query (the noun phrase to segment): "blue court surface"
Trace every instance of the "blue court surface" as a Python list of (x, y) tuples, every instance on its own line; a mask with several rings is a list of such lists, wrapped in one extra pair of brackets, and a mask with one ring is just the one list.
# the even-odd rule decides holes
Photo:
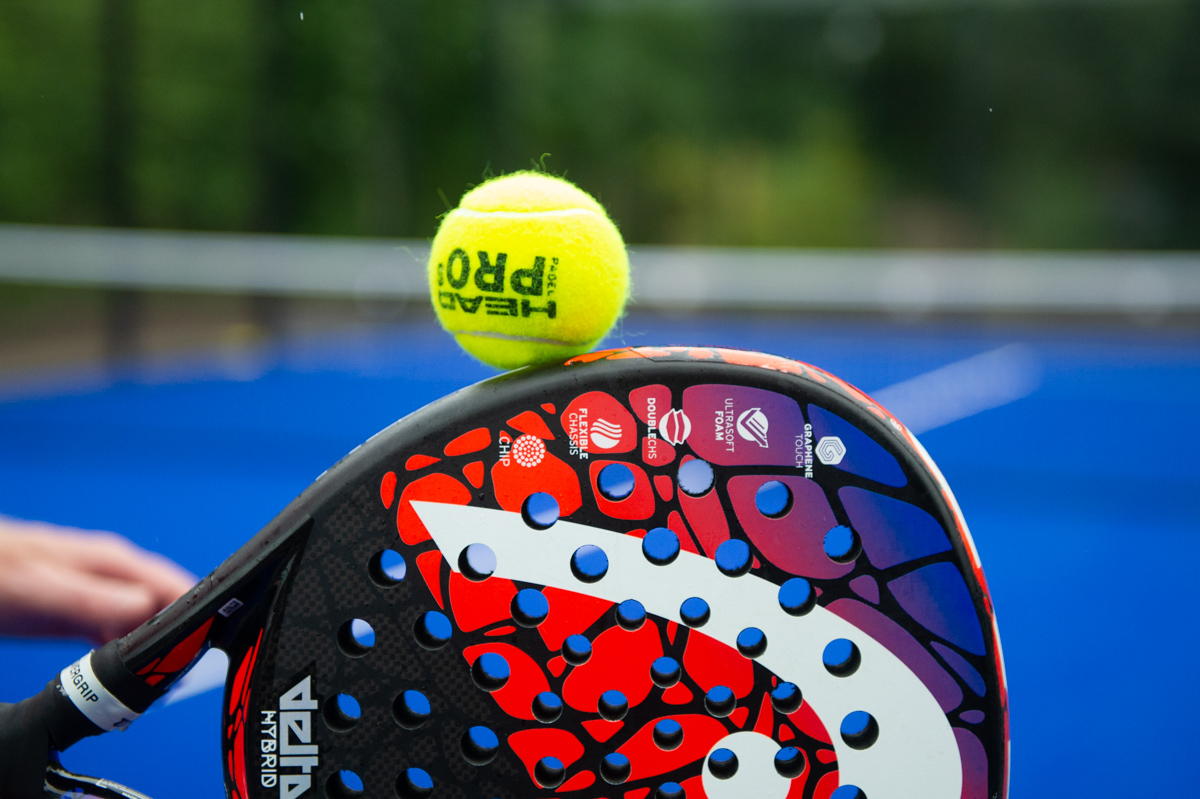
[[(992, 371), (982, 354), (1020, 352), (1019, 387), (991, 389), (994, 400), (948, 410), (920, 437), (951, 483), (973, 531), (992, 590), (1006, 657), (1011, 701), (1013, 797), (1194, 796), (1200, 777), (1195, 719), (1200, 716), (1200, 629), (1193, 607), (1200, 585), (1200, 335), (1195, 330), (1053, 327), (790, 320), (784, 317), (655, 318), (634, 315), (608, 344), (713, 344), (765, 350), (820, 365), (871, 393), (925, 375), (956, 375), (947, 365), (966, 363)], [(182, 362), (132, 364), (115, 375), (52, 374), (0, 394), (0, 513), (120, 532), (202, 574), (215, 567), (333, 462), (376, 431), (418, 407), (487, 375), (425, 317), (387, 327), (294, 341), (240, 355), (191, 356)], [(149, 712), (128, 731), (82, 742), (63, 756), (67, 767), (128, 784), (158, 799), (221, 796), (218, 691)], [(0, 641), (0, 700), (13, 701), (38, 691), (60, 668), (87, 651), (82, 643)], [(900, 416), (924, 413), (910, 391)]]

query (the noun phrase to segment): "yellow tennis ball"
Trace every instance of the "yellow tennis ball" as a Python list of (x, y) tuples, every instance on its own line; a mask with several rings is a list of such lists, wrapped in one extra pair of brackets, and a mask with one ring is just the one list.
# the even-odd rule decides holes
[(504, 369), (566, 359), (592, 348), (609, 330), (623, 311), (629, 292), (628, 257), (620, 234), (600, 203), (567, 180), (535, 172), (519, 172), (488, 181), (465, 194), (458, 207), (445, 216), (433, 241), (428, 273), (433, 304), (440, 323), (467, 352), (485, 363)]

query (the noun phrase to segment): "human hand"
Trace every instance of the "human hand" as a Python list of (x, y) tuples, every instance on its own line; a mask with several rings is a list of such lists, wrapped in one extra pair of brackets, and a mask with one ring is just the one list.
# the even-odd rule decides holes
[(0, 635), (51, 637), (83, 637), (99, 644), (128, 632), (191, 588), (197, 579), (163, 556), (143, 550), (119, 535), (0, 517)]

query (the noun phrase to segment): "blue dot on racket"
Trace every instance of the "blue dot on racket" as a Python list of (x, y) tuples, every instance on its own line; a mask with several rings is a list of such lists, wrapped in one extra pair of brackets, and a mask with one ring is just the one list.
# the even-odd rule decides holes
[(700, 597), (692, 597), (687, 599), (681, 604), (680, 613), (681, 620), (690, 627), (697, 628), (701, 627), (708, 622), (711, 614), (709, 604)]
[(404, 770), (397, 781), (397, 793), (406, 799), (421, 799), (430, 795), (434, 788), (434, 783), (430, 775), (422, 769), (413, 767)]
[(684, 733), (682, 726), (673, 719), (664, 719), (657, 722), (652, 731), (652, 737), (656, 745), (662, 750), (671, 751), (678, 748), (683, 741)]
[(774, 765), (777, 772), (786, 779), (792, 779), (802, 774), (806, 766), (806, 757), (803, 751), (793, 746), (785, 746), (778, 751), (774, 759)]
[(851, 641), (847, 639), (835, 639), (825, 646), (822, 655), (822, 660), (826, 670), (835, 676), (846, 677), (854, 673), (857, 669), (861, 662), (861, 655), (857, 646)]
[(668, 565), (676, 559), (680, 551), (680, 541), (675, 532), (667, 528), (660, 527), (651, 529), (643, 538), (642, 547), (643, 553), (647, 560), (656, 565)]
[(563, 709), (562, 699), (555, 693), (547, 691), (538, 694), (533, 701), (532, 710), (535, 718), (539, 721), (546, 724), (555, 722), (561, 716)]
[(680, 784), (673, 782), (667, 782), (659, 786), (653, 795), (655, 799), (685, 799), (685, 792), (683, 788)]
[(803, 696), (798, 686), (790, 682), (782, 682), (770, 691), (770, 700), (776, 711), (788, 715), (798, 710), (803, 703)]
[(628, 698), (619, 690), (607, 690), (600, 695), (597, 705), (597, 712), (605, 719), (611, 721), (617, 721), (622, 719), (629, 710)]
[(732, 690), (726, 686), (718, 685), (709, 690), (705, 696), (704, 703), (706, 708), (711, 715), (721, 718), (729, 716), (736, 707), (736, 697)]
[(458, 562), (460, 572), (468, 579), (475, 582), (480, 582), (487, 579), (495, 572), (497, 564), (496, 556), (493, 550), (485, 544), (479, 543), (472, 543), (461, 551)]
[(749, 627), (742, 630), (737, 636), (736, 645), (740, 653), (747, 658), (756, 658), (762, 655), (767, 649), (767, 639), (762, 630), (754, 627)]
[(565, 639), (561, 649), (561, 655), (566, 662), (572, 665), (581, 665), (591, 658), (592, 646), (589, 640), (582, 635), (575, 634), (569, 636)]
[(823, 543), (824, 551), (829, 558), (837, 562), (843, 562), (853, 559), (857, 552), (857, 543), (854, 533), (850, 528), (843, 525), (839, 525), (833, 528), (826, 533)]
[(629, 758), (622, 754), (614, 752), (607, 755), (602, 759), (600, 767), (601, 777), (608, 783), (613, 785), (624, 783), (628, 778), (632, 770)]
[(549, 613), (549, 602), (543, 593), (538, 589), (527, 588), (517, 592), (510, 605), (511, 614), (516, 622), (522, 627), (531, 628), (539, 626), (547, 617)]
[(627, 465), (620, 463), (611, 463), (602, 468), (597, 477), (598, 489), (603, 496), (611, 501), (619, 501), (628, 497), (633, 491), (635, 487), (635, 478), (633, 472)]
[(856, 786), (848, 784), (844, 784), (839, 787), (830, 795), (829, 799), (867, 799), (865, 792)]
[(639, 629), (645, 622), (647, 614), (642, 603), (634, 599), (629, 599), (620, 603), (616, 610), (616, 617), (619, 625), (623, 628), (630, 631)]
[(690, 496), (700, 496), (705, 494), (712, 488), (715, 481), (713, 470), (710, 464), (702, 460), (694, 459), (682, 464), (679, 468), (677, 475), (678, 484), (681, 491)]
[(336, 705), (338, 710), (349, 719), (356, 720), (361, 717), (361, 708), (358, 702), (353, 696), (343, 693), (336, 694)]
[(500, 747), (499, 739), (495, 732), (485, 726), (473, 726), (467, 730), (460, 742), (463, 755), (468, 762), (475, 766), (486, 765), (495, 759)]
[(732, 750), (725, 748), (718, 748), (709, 755), (707, 763), (710, 771), (717, 779), (728, 779), (734, 776), (738, 769), (738, 758)]
[(662, 688), (668, 688), (678, 683), (682, 675), (681, 665), (673, 658), (664, 656), (656, 659), (651, 666), (651, 678), (656, 685)]
[(784, 516), (791, 508), (793, 500), (790, 488), (785, 484), (777, 480), (772, 480), (764, 483), (756, 490), (755, 501), (756, 507), (761, 514), (769, 518), (778, 518)]
[(367, 622), (361, 619), (356, 619), (351, 620), (350, 632), (355, 642), (361, 646), (367, 648), (373, 647), (375, 643), (375, 633), (371, 625)]
[(534, 770), (534, 777), (540, 786), (550, 789), (555, 788), (562, 783), (565, 776), (565, 767), (561, 760), (552, 756), (548, 756), (540, 759), (536, 764)]
[(418, 618), (414, 630), (417, 641), (425, 648), (430, 650), (442, 648), (450, 639), (453, 631), (451, 623), (445, 615), (437, 611), (429, 611)]
[(511, 674), (510, 666), (505, 658), (498, 653), (486, 652), (478, 657), (472, 665), (471, 672), (473, 680), (480, 689), (490, 692), (498, 690), (507, 683)]
[(815, 606), (816, 595), (811, 585), (806, 579), (797, 577), (788, 580), (779, 588), (778, 597), (781, 608), (790, 615), (799, 616), (807, 614)]
[(336, 774), (336, 778), (340, 783), (345, 792), (354, 795), (362, 793), (363, 789), (363, 782), (358, 774), (349, 770), (339, 770)]
[(406, 577), (407, 565), (402, 555), (391, 549), (384, 549), (373, 558), (370, 567), (370, 572), (373, 580), (381, 586), (386, 587), (402, 581)]
[(598, 546), (587, 544), (580, 547), (573, 553), (570, 564), (572, 572), (576, 578), (585, 583), (593, 583), (598, 581), (606, 575), (609, 565), (607, 554)]
[(559, 519), (560, 509), (557, 501), (550, 493), (538, 492), (527, 497), (522, 506), (522, 515), (527, 525), (535, 529), (543, 530), (549, 528)]
[(723, 574), (733, 577), (744, 575), (750, 570), (752, 564), (750, 548), (747, 543), (739, 539), (731, 539), (724, 542), (718, 547), (714, 558), (718, 568)]
[(393, 715), (397, 723), (402, 727), (410, 730), (417, 729), (425, 723), (431, 715), (431, 706), (427, 697), (421, 692), (414, 690), (406, 690), (397, 696), (393, 704)]

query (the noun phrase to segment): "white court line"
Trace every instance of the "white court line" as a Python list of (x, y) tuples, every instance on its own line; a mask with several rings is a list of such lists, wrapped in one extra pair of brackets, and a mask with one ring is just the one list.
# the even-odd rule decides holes
[(950, 364), (871, 393), (872, 398), (894, 415), (914, 434), (918, 435), (988, 410), (1028, 397), (1041, 385), (1041, 365), (1032, 347), (1022, 344), (1010, 344)]

